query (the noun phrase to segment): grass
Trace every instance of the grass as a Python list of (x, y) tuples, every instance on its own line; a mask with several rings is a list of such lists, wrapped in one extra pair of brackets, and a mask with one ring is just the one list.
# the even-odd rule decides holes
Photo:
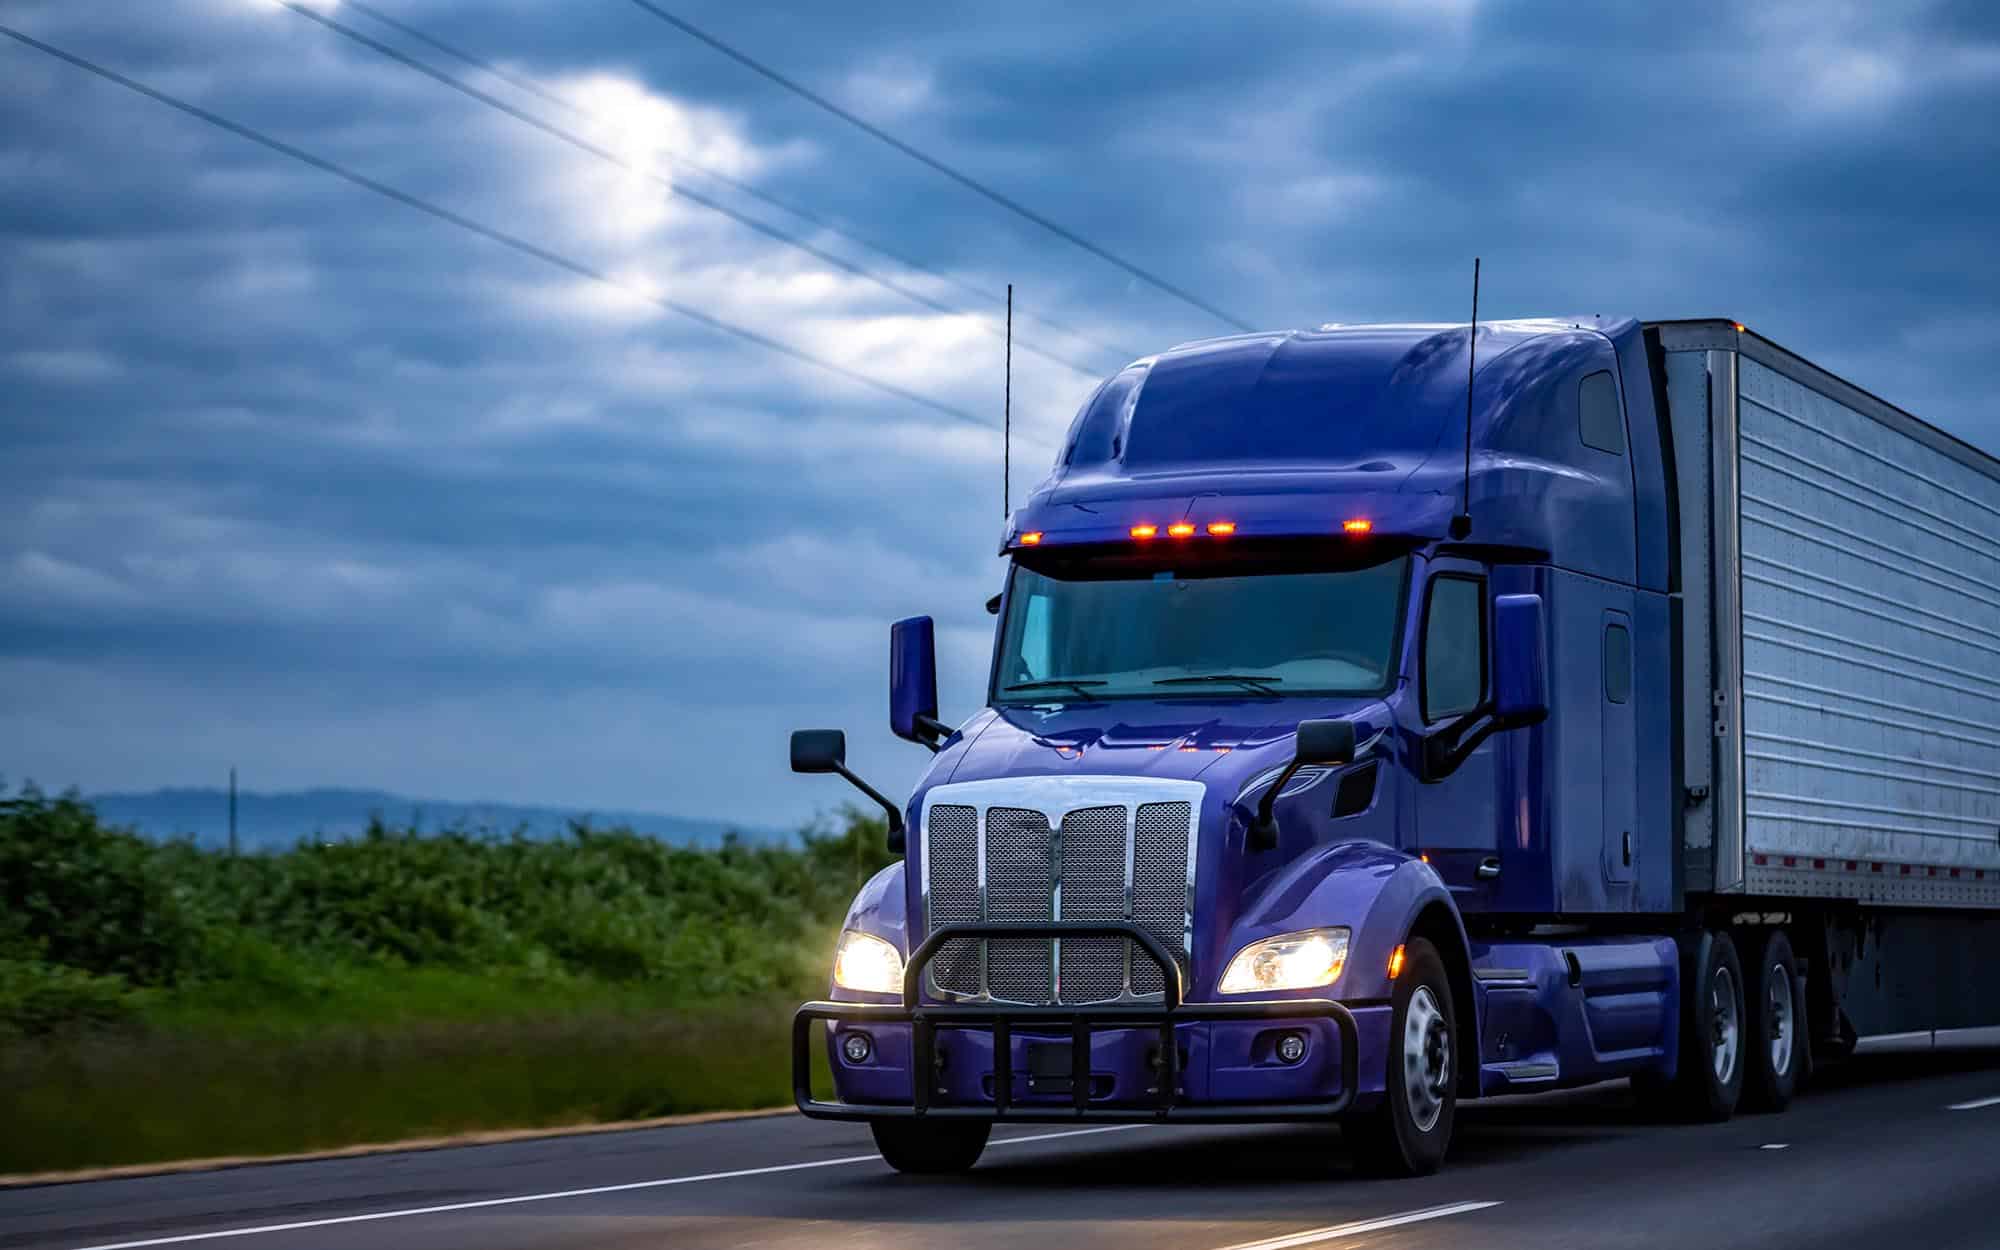
[(789, 1102), (789, 1008), (820, 991), (841, 911), (858, 882), (887, 862), (880, 824), (851, 814), (839, 832), (808, 831), (795, 846), (670, 847), (628, 832), (576, 829), (566, 838), (539, 841), (459, 831), (433, 837), (378, 827), (356, 842), (234, 858), (100, 826), (85, 804), (26, 791), (0, 802), (0, 1125), (0, 1173), (295, 1151), (486, 1129), (554, 1126)]
[(281, 1153), (486, 1129), (555, 1126), (711, 1110), (781, 1105), (789, 1101), (787, 1032), (791, 999), (663, 1012), (583, 1010), (545, 1016), (420, 1022), (283, 1037), (196, 1032), (92, 1037), (0, 1047), (0, 1089), (5, 1089), (7, 1132), (0, 1135), (0, 1174), (191, 1158)]

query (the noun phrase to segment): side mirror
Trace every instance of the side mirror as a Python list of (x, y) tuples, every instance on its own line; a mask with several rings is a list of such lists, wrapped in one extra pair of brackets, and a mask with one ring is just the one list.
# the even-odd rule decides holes
[(890, 665), (890, 728), (896, 736), (939, 750), (938, 740), (949, 736), (952, 730), (937, 719), (938, 704), (933, 620), (926, 615), (895, 622), (891, 628)]
[(792, 771), (800, 773), (832, 773), (840, 775), (883, 809), (886, 814), (888, 850), (900, 854), (905, 850), (906, 842), (901, 811), (890, 800), (847, 769), (845, 762), (845, 736), (842, 730), (796, 730), (790, 737), (790, 762)]
[(1494, 620), (1496, 689), (1493, 715), (1499, 729), (1524, 727), (1540, 723), (1548, 715), (1548, 691), (1547, 650), (1544, 603), (1538, 594), (1512, 594), (1499, 596), (1495, 601)]
[(1259, 801), (1255, 817), (1247, 832), (1250, 849), (1267, 850), (1276, 846), (1278, 831), (1274, 815), (1275, 801), (1300, 768), (1309, 765), (1336, 766), (1352, 762), (1356, 748), (1356, 734), (1352, 721), (1321, 719), (1302, 721), (1298, 726), (1294, 757), (1274, 781), (1267, 787)]

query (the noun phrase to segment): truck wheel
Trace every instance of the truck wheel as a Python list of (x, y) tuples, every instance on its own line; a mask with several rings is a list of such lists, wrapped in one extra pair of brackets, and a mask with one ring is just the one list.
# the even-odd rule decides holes
[(1378, 1176), (1410, 1176), (1434, 1173), (1442, 1163), (1452, 1135), (1455, 1114), (1458, 1056), (1451, 990), (1442, 958), (1430, 941), (1414, 937), (1405, 944), (1405, 973), (1395, 981), (1384, 1102), (1376, 1111), (1345, 1118), (1342, 1133), (1350, 1145), (1357, 1170)]
[(1795, 962), (1789, 940), (1782, 929), (1773, 929), (1762, 945), (1761, 954), (1746, 977), (1745, 1066), (1742, 1106), (1752, 1110), (1783, 1111), (1794, 1095), (1804, 1058), (1804, 1043), (1799, 1031), (1800, 1017), (1793, 974)]
[(900, 1172), (915, 1174), (954, 1174), (970, 1170), (981, 1156), (989, 1138), (992, 1123), (983, 1121), (923, 1121), (896, 1119), (869, 1121), (870, 1128), (879, 1152), (888, 1164)]
[(1679, 1061), (1676, 1077), (1670, 1084), (1648, 1074), (1635, 1075), (1633, 1084), (1643, 1106), (1676, 1119), (1710, 1122), (1726, 1121), (1734, 1112), (1744, 1087), (1745, 1047), (1743, 977), (1735, 947), (1728, 934), (1718, 931), (1700, 935), (1683, 965)]

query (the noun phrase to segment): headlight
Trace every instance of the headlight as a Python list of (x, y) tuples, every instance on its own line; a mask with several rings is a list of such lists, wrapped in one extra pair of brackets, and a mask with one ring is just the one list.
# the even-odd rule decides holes
[(1254, 943), (1239, 951), (1228, 966), (1219, 986), (1220, 993), (1229, 994), (1304, 989), (1332, 984), (1341, 974), (1349, 947), (1350, 931), (1347, 927), (1333, 927), (1288, 934)]
[(841, 936), (834, 963), (833, 978), (836, 985), (849, 990), (888, 994), (902, 994), (904, 967), (902, 956), (894, 945), (877, 937), (848, 929)]

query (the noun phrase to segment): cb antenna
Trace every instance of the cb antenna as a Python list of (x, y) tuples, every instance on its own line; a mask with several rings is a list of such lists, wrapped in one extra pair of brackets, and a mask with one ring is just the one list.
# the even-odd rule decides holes
[(1464, 463), (1461, 511), (1451, 519), (1449, 532), (1452, 539), (1462, 541), (1470, 535), (1472, 527), (1469, 498), (1473, 408), (1473, 388), (1476, 363), (1476, 341), (1480, 269), (1480, 259), (1475, 257), (1472, 293), (1472, 315), (1468, 338), (1468, 375), (1464, 440)]
[(1010, 459), (1011, 427), (1011, 342), (1013, 285), (1010, 281), (1007, 285), (1006, 308), (1006, 337), (1005, 376), (1003, 406), (1003, 525), (1011, 518), (1011, 482)]

